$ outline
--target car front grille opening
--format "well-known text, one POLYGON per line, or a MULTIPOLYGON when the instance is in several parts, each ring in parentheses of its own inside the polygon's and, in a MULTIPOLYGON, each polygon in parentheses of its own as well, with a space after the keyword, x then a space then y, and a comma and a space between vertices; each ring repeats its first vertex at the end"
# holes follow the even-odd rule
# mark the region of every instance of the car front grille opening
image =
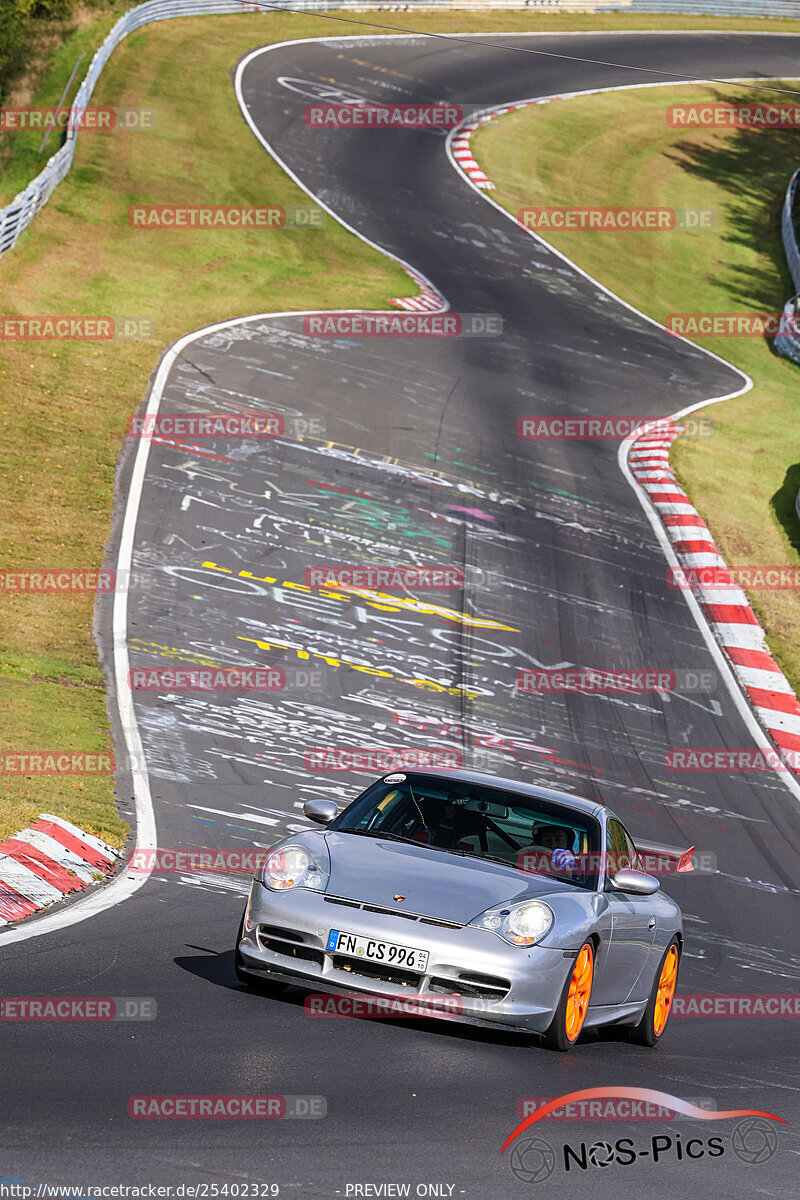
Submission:
POLYGON ((274 930, 268 926, 257 926, 257 942, 261 948, 286 957, 312 962, 322 967, 324 963, 324 952, 316 948, 302 944, 297 936, 290 931, 274 930), (284 933, 289 934, 289 938, 275 935, 284 933))
POLYGON ((463 973, 458 978, 434 977, 430 981, 429 990, 434 993, 455 995, 467 998, 484 999, 492 1001, 499 1001, 505 998, 510 990, 510 981, 497 977, 469 974, 463 973))
POLYGON ((334 968, 350 972, 355 975, 404 986, 412 986, 418 990, 422 977, 417 973, 408 971, 378 963, 367 962, 359 958, 354 958, 343 955, 332 955, 332 962, 334 968))
POLYGON ((281 927, 278 927, 265 924, 258 925, 258 933, 259 937, 273 937, 285 941, 297 944, 302 944, 304 940, 303 935, 295 931, 281 927))

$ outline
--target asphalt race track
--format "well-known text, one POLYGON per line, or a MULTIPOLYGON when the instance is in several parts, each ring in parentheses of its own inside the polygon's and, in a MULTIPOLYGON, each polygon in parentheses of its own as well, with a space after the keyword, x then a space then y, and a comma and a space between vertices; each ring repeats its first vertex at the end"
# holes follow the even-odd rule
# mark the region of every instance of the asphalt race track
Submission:
MULTIPOLYGON (((662 416, 744 386, 740 373, 635 315, 485 202, 449 163, 441 133, 307 129, 302 113, 314 95, 491 105, 571 90, 689 76, 789 77, 796 73, 800 40, 786 35, 503 35, 482 46, 416 37, 336 39, 283 46, 249 58, 240 85, 252 125, 305 188, 356 230, 424 274, 456 313, 499 313, 502 337, 326 340, 305 335, 302 316, 253 317, 192 336, 173 359, 160 400, 161 413, 255 411, 286 416, 286 437, 204 442, 201 452, 157 441, 149 445, 133 548, 137 585, 128 594, 127 639, 132 667, 282 665, 292 685, 275 695, 136 692, 135 704, 161 847, 267 845, 308 824, 299 810, 309 796, 354 797, 367 776, 307 770, 303 753, 311 747, 446 746, 463 752, 466 764, 603 798, 638 835, 715 852, 719 873, 664 884, 685 912, 682 993, 796 993, 799 981, 800 801, 776 775, 677 775, 664 766, 671 746, 751 746, 753 737, 722 677, 712 691, 640 696, 517 694, 519 668, 558 665, 719 669, 682 593, 667 586, 665 560, 643 510, 618 466, 616 441, 519 441, 515 421, 524 414, 662 416), (460 564, 468 586, 452 591, 381 606, 370 598, 303 591, 305 569, 330 563, 460 564), (508 45, 598 61, 516 53, 508 45)), ((650 1198, 688 1187, 711 1197, 796 1195, 800 1070, 796 1021, 676 1019, 654 1052, 591 1032, 570 1055, 550 1055, 533 1040, 432 1021, 310 1020, 299 990, 273 1001, 241 989, 232 974, 232 946, 248 882, 239 876, 154 875, 125 902, 62 930, 1 946, 3 995, 153 996, 159 1009, 155 1022, 9 1024, 3 1029, 1 1111, 5 1130, 0 1176, 37 1183, 279 1183, 281 1197, 334 1197, 361 1183, 444 1184, 443 1196, 522 1197, 561 1183, 571 1195, 613 1196, 624 1186, 650 1198), (628 1136, 644 1149, 654 1134, 724 1138, 725 1154, 678 1160, 676 1152, 524 1184, 498 1151, 518 1120, 518 1100, 611 1085, 632 1085, 783 1116, 778 1152, 767 1163, 744 1163, 730 1148, 731 1121, 543 1123, 534 1130, 556 1147, 628 1136), (147 1121, 128 1118, 128 1097, 148 1093, 324 1096, 326 1118, 265 1121, 147 1121)), ((130 443, 120 465, 116 522, 107 562, 114 566, 140 442, 130 443)), ((111 602, 99 599, 97 626, 112 685, 111 602)), ((125 758, 126 732, 116 720, 117 761, 125 758)), ((120 798, 130 806, 131 788, 123 771, 120 798)), ((266 152, 253 138, 253 172, 266 152)))

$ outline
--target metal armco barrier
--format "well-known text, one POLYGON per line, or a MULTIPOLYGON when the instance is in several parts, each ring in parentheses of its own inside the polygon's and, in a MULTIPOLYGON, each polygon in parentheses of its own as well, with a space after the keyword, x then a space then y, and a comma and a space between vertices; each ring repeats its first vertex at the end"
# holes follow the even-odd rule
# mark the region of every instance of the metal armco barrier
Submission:
MULTIPOLYGON (((787 262, 795 288, 800 292, 800 251, 795 224, 794 212, 797 189, 800 182, 800 168, 791 177, 784 200, 781 223, 782 236, 787 262)), ((775 350, 800 365, 800 340, 795 334, 787 335, 781 334, 775 338, 775 350)), ((796 294, 784 307, 783 312, 788 315, 796 313, 800 297, 796 294)))
MULTIPOLYGON (((257 15, 262 11, 257 4, 230 0, 149 0, 127 12, 113 27, 95 54, 72 105, 73 109, 87 106, 103 69, 112 53, 128 34, 151 22, 185 16, 239 14, 250 12, 257 15)), ((67 130, 64 144, 49 160, 39 175, 0 212, 0 257, 14 246, 20 234, 30 223, 72 166, 78 129, 67 130)), ((283 6, 299 10, 343 7, 343 3, 307 3, 302 0, 291 0, 283 6)))
MULTIPOLYGON (((666 0, 662 4, 656 0, 634 0, 629 4, 622 5, 608 4, 594 6, 595 11, 611 11, 623 8, 627 12, 635 13, 734 16, 765 18, 797 18, 800 14, 800 5, 792 0, 732 0, 711 0, 707 3, 702 0, 666 0)), ((527 7, 539 7, 535 3, 527 7)), ((557 7, 572 7, 568 4, 557 7)))
POLYGON ((781 225, 782 229, 782 235, 787 261, 795 288, 800 292, 800 247, 798 243, 794 220, 794 210, 798 183, 800 183, 800 170, 796 170, 790 180, 784 200, 781 225))
MULTIPOLYGON (((800 0, 659 0, 622 0, 618 3, 592 3, 585 0, 409 0, 405 3, 395 4, 363 0, 277 0, 281 8, 316 11, 343 9, 370 11, 454 8, 465 11, 492 8, 520 9, 547 12, 559 11, 602 12, 616 11, 736 16, 800 18, 800 0)), ((129 33, 152 22, 184 16, 215 15, 270 12, 258 4, 239 0, 148 0, 125 14, 114 26, 95 54, 71 108, 87 107, 104 66, 115 49, 129 33)), ((78 129, 67 130, 64 144, 49 160, 39 175, 0 212, 0 257, 12 248, 71 167, 78 129)), ((800 261, 795 243, 794 252, 800 261)))

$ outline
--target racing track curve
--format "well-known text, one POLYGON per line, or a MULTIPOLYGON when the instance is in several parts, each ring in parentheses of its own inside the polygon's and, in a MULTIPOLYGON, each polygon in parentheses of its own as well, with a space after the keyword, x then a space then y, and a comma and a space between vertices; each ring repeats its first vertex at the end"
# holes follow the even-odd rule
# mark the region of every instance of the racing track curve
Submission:
MULTIPOLYGON (((713 661, 681 595, 667 588, 662 553, 616 462, 615 443, 519 443, 515 419, 530 412, 662 415, 743 386, 738 372, 632 314, 489 206, 451 169, 441 135, 406 132, 314 132, 302 123, 307 96, 277 81, 286 77, 371 98, 497 104, 533 95, 641 81, 640 71, 509 52, 502 43, 701 76, 792 75, 800 39, 743 35, 612 35, 547 37, 505 35, 486 47, 416 38, 335 39, 286 45, 249 58, 240 78, 249 121, 300 182, 358 231, 424 273, 456 312, 496 312, 506 323, 500 339, 317 342, 304 336, 301 316, 268 316, 229 323, 183 340, 159 397, 161 412, 257 409, 325 420, 326 437, 213 445, 210 456, 155 442, 149 449, 135 535, 135 568, 144 585, 129 594, 126 629, 132 666, 193 663, 318 665, 322 684, 270 698, 139 693, 135 700, 161 846, 249 846, 305 824, 298 808, 309 795, 353 796, 361 777, 305 774, 302 750, 315 745, 453 745, 502 774, 565 785, 610 802, 634 831, 662 841, 688 841, 717 852, 721 874, 667 885, 684 909, 687 939, 683 992, 792 992, 800 974, 796 942, 799 821, 797 802, 778 778, 674 777, 663 766, 670 745, 750 745, 728 691, 661 697, 515 697, 516 670, 527 665, 710 667, 713 661), (462 563, 473 581, 463 595, 436 598, 447 613, 314 596, 296 587, 308 565, 388 561, 462 563)), ((308 1020, 299 994, 271 1003, 238 989, 231 977, 231 948, 243 888, 225 879, 154 877, 125 903, 65 930, 2 948, 4 994, 152 995, 159 1017, 151 1025, 4 1027, 4 1174, 37 1182, 276 1181, 285 1195, 330 1197, 354 1181, 442 1181, 466 1196, 525 1196, 498 1150, 517 1120, 517 1099, 621 1082, 786 1116, 777 1157, 748 1168, 731 1154, 680 1166, 709 1196, 793 1194, 797 1105, 797 1039, 792 1022, 675 1021, 664 1044, 653 1053, 593 1034, 570 1057, 550 1057, 521 1038, 429 1024, 308 1020), (327 1119, 252 1125, 130 1121, 126 1098, 144 1092, 324 1094, 327 1119)), ((663 1195, 676 1176, 648 1160, 624 1174, 646 1196, 663 1195)), ((653 1128, 543 1129, 551 1143, 629 1134, 644 1144, 653 1128)), ((616 1195, 620 1167, 568 1181, 577 1194, 616 1195)), ((127 446, 119 472, 114 554, 135 455, 127 446)), ((109 664, 113 634, 100 609, 100 635, 109 664)))

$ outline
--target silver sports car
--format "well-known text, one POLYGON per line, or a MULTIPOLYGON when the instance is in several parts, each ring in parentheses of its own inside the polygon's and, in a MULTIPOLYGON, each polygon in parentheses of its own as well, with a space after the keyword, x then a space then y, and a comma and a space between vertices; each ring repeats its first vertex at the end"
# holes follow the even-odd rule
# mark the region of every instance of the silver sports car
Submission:
POLYGON ((412 998, 424 1013, 540 1034, 553 1049, 569 1050, 584 1028, 611 1024, 629 1027, 632 1039, 651 1047, 662 1037, 670 1014, 683 944, 680 908, 660 890, 658 878, 641 870, 645 853, 678 870, 691 870, 691 852, 635 843, 615 814, 603 805, 554 790, 467 771, 391 773, 373 783, 341 813, 333 800, 310 800, 304 806, 305 815, 326 828, 293 835, 269 851, 253 881, 235 947, 236 975, 246 985, 271 993, 290 983, 330 996, 412 998))

